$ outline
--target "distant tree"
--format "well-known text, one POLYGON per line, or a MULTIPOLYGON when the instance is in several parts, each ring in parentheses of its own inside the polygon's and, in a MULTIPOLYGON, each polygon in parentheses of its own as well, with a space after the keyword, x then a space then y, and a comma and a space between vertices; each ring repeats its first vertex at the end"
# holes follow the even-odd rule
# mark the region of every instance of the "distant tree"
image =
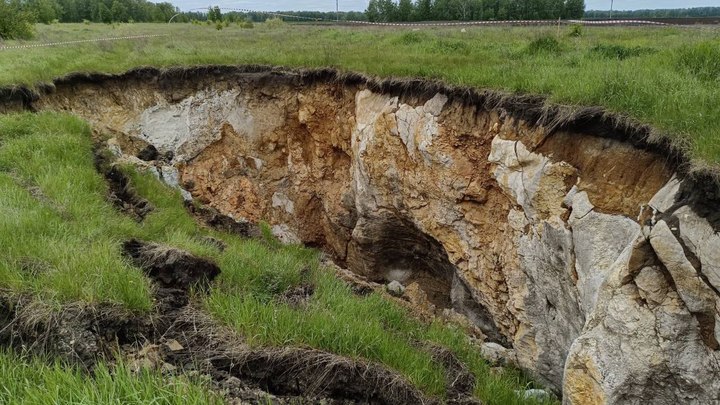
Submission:
POLYGON ((585 4, 584 0, 567 0, 565 4, 565 9, 564 18, 569 19, 578 19, 583 17, 585 10, 585 4))
POLYGON ((562 18, 565 14, 565 0, 547 0, 546 5, 546 11, 548 19, 557 19, 562 18))
POLYGON ((392 0, 378 0, 377 5, 379 12, 381 21, 397 21, 399 15, 398 10, 398 5, 392 0))
POLYGON ((417 0, 415 6, 416 20, 421 21, 428 21, 432 19, 432 0, 417 0))
POLYGON ((378 6, 378 0, 370 0, 367 8, 365 13, 369 21, 374 22, 375 22, 379 21, 380 17, 380 12, 378 6))
POLYGON ((129 19, 128 9, 126 5, 120 0, 114 0, 111 7, 110 11, 112 16, 112 22, 127 22, 129 19))
POLYGON ((27 8, 35 15, 37 22, 48 24, 59 18, 62 14, 62 7, 56 0, 32 0, 27 3, 27 8))
MULTIPOLYGON (((653 9, 645 10, 623 11, 613 11, 612 16, 618 18, 687 18, 716 17, 720 16, 720 7, 698 7, 694 8, 670 9, 653 9)), ((590 10, 585 13, 585 18, 596 18, 601 19, 610 17, 610 11, 590 10)))
POLYGON ((410 21, 414 19, 415 7, 412 0, 400 0, 397 8, 397 12, 398 16, 397 20, 402 21, 410 21))
POLYGON ((28 39, 33 37, 34 33, 33 23, 35 22, 32 13, 23 10, 19 1, 15 0, 10 2, 6 0, 0 0, 0 39, 28 39))
POLYGON ((208 20, 215 22, 221 22, 223 18, 219 6, 214 6, 208 10, 208 20))
POLYGON ((102 22, 105 23, 111 23, 112 21, 112 13, 110 9, 105 5, 106 4, 101 2, 98 6, 97 17, 96 21, 102 22))
POLYGON ((475 8, 477 8, 481 0, 451 0, 450 5, 453 15, 455 19, 464 20, 469 20, 473 18, 475 8))
POLYGON ((451 0, 434 0, 433 5, 433 20, 438 20, 442 21, 447 20, 452 20, 453 18, 451 14, 452 13, 451 8, 451 0))

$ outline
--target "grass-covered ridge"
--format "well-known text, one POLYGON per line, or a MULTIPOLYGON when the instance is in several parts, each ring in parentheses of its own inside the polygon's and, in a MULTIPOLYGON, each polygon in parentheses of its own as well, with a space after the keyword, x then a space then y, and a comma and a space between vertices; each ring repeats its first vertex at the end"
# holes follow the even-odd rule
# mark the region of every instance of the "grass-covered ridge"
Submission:
MULTIPOLYGON (((59 47, 0 51, 0 84, 33 84, 76 71, 120 72, 142 65, 163 67, 202 64, 268 64, 295 67, 333 67, 382 76, 410 76, 440 79, 453 84, 551 96, 551 101, 584 106, 599 105, 651 125, 661 133, 672 137, 694 157, 711 164, 720 163, 720 120, 720 72, 719 68, 720 30, 713 28, 697 29, 646 27, 586 27, 580 30, 564 27, 467 27, 463 33, 460 28, 423 28, 416 32, 408 28, 318 27, 287 24, 270 29, 261 24, 250 30, 233 25, 220 31, 205 25, 173 24, 146 24, 104 25, 64 24, 38 27, 39 35, 35 42, 45 42, 140 34, 170 34, 166 37, 134 41, 104 42, 59 47)), ((7 46, 19 43, 8 41, 7 46)))
POLYGON ((148 282, 141 272, 130 267, 119 255, 121 236, 140 232, 132 220, 119 214, 104 199, 107 188, 103 178, 94 170, 89 127, 79 119, 52 114, 1 117, 0 122, 0 211, 0 287, 18 292, 35 294, 47 301, 58 303, 80 300, 88 302, 114 302, 136 311, 148 311, 152 305, 148 282))
MULTIPOLYGON (((239 332, 252 346, 309 346, 361 360, 381 363, 398 372, 430 396, 445 396, 444 368, 432 358, 431 343, 450 349, 476 376, 475 395, 487 404, 521 404, 516 392, 530 384, 517 371, 493 372, 461 328, 439 322, 428 325, 412 318, 407 309, 377 293, 359 297, 319 263, 318 252, 299 246, 284 246, 266 237, 252 241, 200 227, 185 209, 179 192, 164 185, 151 174, 126 167, 136 191, 155 207, 140 224, 115 210, 106 199, 107 185, 94 167, 90 128, 79 119, 60 113, 0 115, 0 236, 0 289, 29 294, 59 306, 71 302, 112 302, 138 314, 152 309, 150 281, 121 255, 121 242, 133 238, 167 244, 215 261, 223 271, 208 296, 197 296, 201 306, 220 322, 239 332), (282 297, 289 289, 311 284, 315 292, 303 305, 291 305, 282 297), (206 240, 207 235, 222 241, 227 247, 222 251, 206 240)), ((135 389, 148 396, 157 382, 152 375, 129 381, 121 374, 119 391, 106 392, 104 369, 91 385, 85 386, 80 374, 54 366, 49 368, 0 354, 0 400, 4 392, 44 399, 43 389, 22 391, 17 379, 43 382, 49 389, 66 380, 65 391, 60 390, 58 399, 88 403, 102 395, 118 394, 135 389)), ((188 386, 189 394, 202 395, 188 386)))

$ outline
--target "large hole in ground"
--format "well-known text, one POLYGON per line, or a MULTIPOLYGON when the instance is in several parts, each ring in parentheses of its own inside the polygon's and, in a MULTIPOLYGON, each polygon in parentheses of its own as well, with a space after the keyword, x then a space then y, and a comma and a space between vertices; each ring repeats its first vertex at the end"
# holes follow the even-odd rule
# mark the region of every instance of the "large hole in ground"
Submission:
POLYGON ((397 281, 406 286, 416 282, 426 295, 429 301, 439 309, 452 309, 468 317, 471 322, 482 330, 489 340, 507 344, 488 311, 474 298, 466 285, 458 275, 456 267, 449 261, 447 253, 443 247, 437 240, 423 232, 409 220, 388 211, 375 216, 360 218, 353 232, 353 239, 348 249, 347 266, 352 271, 367 277, 376 282, 386 282, 397 281))

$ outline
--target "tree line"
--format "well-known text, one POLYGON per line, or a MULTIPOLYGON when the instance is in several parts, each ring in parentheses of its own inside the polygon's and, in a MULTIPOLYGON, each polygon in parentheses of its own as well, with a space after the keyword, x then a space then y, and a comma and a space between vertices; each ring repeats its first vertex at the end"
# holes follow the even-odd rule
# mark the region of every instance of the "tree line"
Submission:
POLYGON ((296 16, 301 18, 281 17, 285 20, 294 22, 313 21, 332 21, 336 20, 343 21, 366 21, 367 19, 364 12, 359 11, 341 12, 337 13, 333 12, 307 11, 279 11, 271 13, 261 12, 241 12, 231 10, 224 12, 213 7, 209 9, 209 12, 191 12, 183 13, 183 15, 191 20, 203 21, 207 20, 214 21, 218 20, 218 15, 223 20, 228 20, 231 22, 247 20, 254 22, 262 22, 276 15, 289 16, 296 16))
POLYGON ((614 11, 612 12, 604 10, 590 10, 585 13, 585 18, 600 19, 615 18, 691 18, 714 17, 720 16, 720 7, 699 7, 695 8, 675 9, 653 9, 629 11, 614 11))
POLYGON ((168 2, 156 3, 145 0, 0 0, 0 3, 4 3, 4 8, 13 10, 28 15, 32 18, 32 22, 36 22, 48 24, 53 22, 74 23, 86 21, 107 23, 114 22, 166 22, 175 14, 179 12, 178 8, 168 2))
POLYGON ((585 0, 413 0, 371 0, 365 13, 368 20, 376 22, 436 21, 463 20, 467 21, 492 20, 522 20, 529 19, 533 20, 583 18, 585 7, 585 0))

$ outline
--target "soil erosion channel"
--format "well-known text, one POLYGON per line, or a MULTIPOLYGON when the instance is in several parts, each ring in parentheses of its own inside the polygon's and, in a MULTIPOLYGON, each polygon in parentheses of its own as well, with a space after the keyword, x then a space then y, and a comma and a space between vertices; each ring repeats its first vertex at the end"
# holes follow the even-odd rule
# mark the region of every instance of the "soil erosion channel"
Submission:
POLYGON ((720 293, 720 247, 717 184, 709 174, 689 173, 687 160, 663 140, 653 140, 647 127, 635 126, 598 109, 573 110, 545 104, 543 99, 461 89, 420 81, 380 81, 333 71, 292 71, 261 67, 207 67, 166 71, 145 68, 120 75, 75 75, 60 79, 39 94, 22 91, 7 97, 3 109, 65 110, 89 120, 97 130, 114 135, 108 145, 121 158, 156 171, 169 185, 237 220, 267 221, 281 240, 304 243, 324 250, 343 266, 374 281, 418 285, 438 310, 451 309, 467 317, 492 341, 507 347, 517 364, 576 404, 644 401, 653 403, 710 402, 720 397, 720 293))

